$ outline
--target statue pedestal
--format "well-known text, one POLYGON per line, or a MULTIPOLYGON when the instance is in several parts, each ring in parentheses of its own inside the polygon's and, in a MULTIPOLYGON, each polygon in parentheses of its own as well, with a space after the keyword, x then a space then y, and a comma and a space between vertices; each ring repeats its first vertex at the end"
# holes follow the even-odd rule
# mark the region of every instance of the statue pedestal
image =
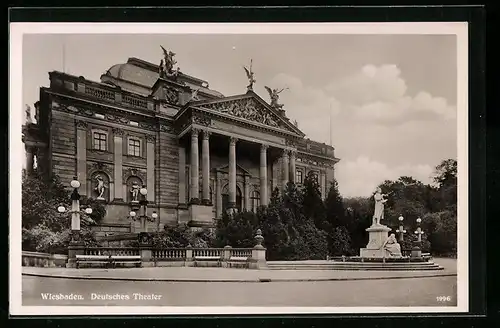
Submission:
POLYGON ((383 225, 377 224, 365 229, 369 234, 369 241, 366 248, 360 248, 360 257, 366 257, 375 258, 390 257, 390 254, 386 250, 382 249, 383 243, 387 240, 388 236, 388 232, 393 229, 383 225))

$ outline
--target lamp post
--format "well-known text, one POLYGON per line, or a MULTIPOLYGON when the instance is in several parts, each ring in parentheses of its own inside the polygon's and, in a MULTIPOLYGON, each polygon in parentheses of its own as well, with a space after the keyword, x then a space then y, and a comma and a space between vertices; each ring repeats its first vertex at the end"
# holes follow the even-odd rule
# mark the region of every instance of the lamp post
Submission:
POLYGON ((416 233, 418 238, 417 242, 420 248, 422 241, 422 234, 424 234, 424 232, 422 230, 420 225, 422 220, 421 219, 420 217, 416 219, 417 225, 417 230, 415 231, 415 235, 416 233))
MULTIPOLYGON (((70 197, 72 201, 71 210, 70 212, 72 216, 71 223, 71 240, 70 244, 68 248, 68 267, 73 267, 75 263, 77 254, 83 254, 84 249, 84 245, 81 239, 80 230, 80 211, 83 210, 89 215, 92 214, 92 208, 85 206, 80 207, 80 199, 81 197, 78 190, 80 186, 80 183, 75 176, 69 185, 74 189, 70 197)), ((59 213, 66 213, 66 208, 61 204, 57 209, 59 213)))
POLYGON ((422 252, 421 249, 422 238, 421 237, 424 232, 422 230, 420 225, 422 220, 421 219, 420 217, 416 219, 417 224, 417 228, 415 232, 414 232, 417 236, 417 241, 415 244, 415 245, 412 250, 412 257, 421 257, 422 252))
MULTIPOLYGON (((140 232, 146 232, 146 222, 149 218, 147 214, 147 208, 148 202, 146 197, 147 195, 147 189, 145 185, 143 185, 141 189, 139 191, 141 195, 141 199, 139 202, 139 212, 143 207, 142 215, 139 216, 140 222, 140 232)), ((156 221, 158 217, 157 211, 153 211, 152 216, 151 214, 152 221, 156 221)), ((135 220, 135 216, 138 214, 136 213, 133 208, 132 210, 129 214, 131 218, 135 220)))
POLYGON ((403 222, 404 218, 403 218, 402 214, 401 214, 398 219, 399 221, 399 229, 395 231, 398 233, 399 233, 399 241, 402 242, 403 242, 404 238, 404 234, 408 231, 404 230, 403 222))

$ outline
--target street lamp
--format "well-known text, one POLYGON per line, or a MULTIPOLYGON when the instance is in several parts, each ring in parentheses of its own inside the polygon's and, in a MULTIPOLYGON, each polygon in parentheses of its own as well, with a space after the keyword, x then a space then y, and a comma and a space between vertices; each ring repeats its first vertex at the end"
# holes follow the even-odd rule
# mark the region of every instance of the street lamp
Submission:
MULTIPOLYGON (((78 242, 80 239, 80 211, 85 211, 85 213, 89 215, 92 214, 92 208, 84 205, 80 207, 80 195, 78 189, 81 185, 75 176, 69 185, 74 189, 71 195, 72 204, 70 212, 72 216, 71 228, 72 232, 72 242, 78 242)), ((64 213, 67 211, 64 205, 60 205, 56 210, 60 213, 64 213)))
POLYGON ((399 221, 399 229, 395 231, 398 233, 399 233, 399 241, 402 242, 403 242, 404 238, 404 234, 407 232, 404 228, 403 223, 404 218, 403 218, 402 214, 401 214, 398 219, 399 221))
POLYGON ((416 221, 417 223, 417 231, 416 229, 415 234, 417 234, 418 240, 418 244, 421 245, 422 239, 422 234, 424 234, 424 232, 422 230, 420 225, 422 220, 421 220, 420 216, 416 221))
MULTIPOLYGON (((139 217, 141 225, 141 232, 146 232, 146 220, 151 221, 155 221, 158 217, 157 211, 153 211, 153 212, 150 219, 147 214, 147 207, 148 203, 147 198, 147 189, 145 185, 143 185, 139 192, 142 196, 140 201, 139 202, 139 208, 136 208, 139 212, 142 206, 143 209, 141 217, 140 215, 139 217)), ((130 216, 133 220, 136 216, 136 212, 134 210, 134 209, 130 212, 130 216)))

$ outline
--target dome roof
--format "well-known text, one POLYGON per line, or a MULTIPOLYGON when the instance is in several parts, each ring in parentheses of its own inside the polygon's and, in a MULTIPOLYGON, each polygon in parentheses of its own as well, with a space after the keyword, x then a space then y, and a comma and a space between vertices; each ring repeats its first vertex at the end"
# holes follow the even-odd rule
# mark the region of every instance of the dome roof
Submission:
MULTIPOLYGON (((106 76, 106 79, 101 78, 102 83, 109 82, 108 78, 111 77, 120 80, 125 81, 151 89, 159 77, 159 67, 151 63, 135 58, 129 58, 128 63, 116 64, 109 68, 104 76, 106 76)), ((206 83, 205 81, 192 77, 181 72, 180 78, 185 84, 194 89, 200 88, 199 91, 217 97, 224 97, 221 93, 217 91, 209 89, 208 87, 201 87, 202 83, 206 83)), ((127 87, 121 86, 125 89, 129 89, 127 87)))

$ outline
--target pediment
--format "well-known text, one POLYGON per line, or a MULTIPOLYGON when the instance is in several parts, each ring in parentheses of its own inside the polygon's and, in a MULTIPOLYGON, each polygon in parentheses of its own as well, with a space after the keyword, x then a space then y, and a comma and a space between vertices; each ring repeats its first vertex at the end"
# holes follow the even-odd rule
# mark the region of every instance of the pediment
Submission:
POLYGON ((206 109, 241 118, 258 124, 262 124, 274 128, 278 128, 297 135, 302 136, 304 135, 298 128, 281 115, 254 92, 250 92, 244 95, 229 97, 215 100, 203 101, 197 102, 193 105, 199 108, 206 109))
MULTIPOLYGON (((236 174, 239 175, 250 175, 250 173, 245 169, 239 165, 237 163, 236 168, 236 174)), ((216 171, 229 174, 229 165, 227 164, 223 165, 223 166, 216 168, 216 171)))

